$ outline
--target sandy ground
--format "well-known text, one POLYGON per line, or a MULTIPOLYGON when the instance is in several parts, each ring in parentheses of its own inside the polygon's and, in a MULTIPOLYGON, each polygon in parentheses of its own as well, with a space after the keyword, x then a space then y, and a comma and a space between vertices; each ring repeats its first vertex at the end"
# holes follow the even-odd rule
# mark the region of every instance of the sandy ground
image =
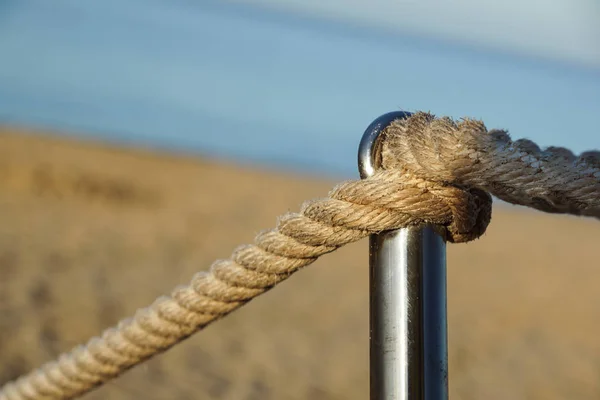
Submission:
MULTIPOLYGON (((227 257, 237 245, 250 242, 258 231, 273 226, 277 216, 289 210, 297 210, 303 200, 325 195, 334 183, 210 161, 111 148, 3 130, 0 137, 0 382, 6 382, 92 336, 210 265, 214 259, 227 257)), ((516 208, 496 207, 487 235, 474 243, 449 246, 449 308, 450 390, 452 399, 600 399, 600 262, 598 256, 600 222, 532 212, 516 208)), ((88 399, 367 399, 368 395, 368 280, 366 241, 361 241, 322 259, 238 311, 170 350, 84 397, 88 399)))

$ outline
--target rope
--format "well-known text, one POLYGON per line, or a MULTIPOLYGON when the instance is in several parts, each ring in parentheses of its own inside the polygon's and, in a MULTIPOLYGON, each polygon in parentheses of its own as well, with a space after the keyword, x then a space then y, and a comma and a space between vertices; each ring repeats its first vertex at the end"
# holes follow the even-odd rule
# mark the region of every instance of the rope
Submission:
POLYGON ((545 212, 573 214, 600 218, 600 151, 583 152, 578 158, 566 148, 550 147, 542 151, 533 141, 522 139, 513 142, 505 131, 495 130, 488 132, 482 122, 466 119, 458 124, 449 118, 435 119, 431 114, 419 113, 404 122, 399 120, 395 121, 386 129, 382 152, 382 166, 387 169, 405 169, 427 180, 477 188, 488 192, 505 201, 534 208, 545 212))
POLYGON ((229 260, 217 260, 208 271, 196 274, 188 285, 175 288, 170 295, 160 297, 149 307, 138 310, 133 317, 123 320, 116 326, 13 382, 7 383, 0 391, 0 400, 44 400, 72 399, 106 382, 139 363, 167 349, 216 320, 230 313, 289 277, 297 270, 310 264, 320 256, 373 233, 429 222, 446 227, 448 242, 465 242, 474 240, 483 234, 491 218, 491 194, 510 202, 529 206, 543 211, 600 217, 600 153, 588 152, 576 157, 565 149, 553 148, 542 151, 530 141, 512 142, 506 132, 495 130, 488 132, 483 123, 466 119, 458 123, 448 118, 437 119, 427 113, 416 113, 407 120, 397 120, 385 131, 381 155, 383 168, 367 179, 342 183, 332 190, 328 198, 306 202, 300 212, 281 216, 275 229, 259 233, 254 244, 238 247, 229 260))

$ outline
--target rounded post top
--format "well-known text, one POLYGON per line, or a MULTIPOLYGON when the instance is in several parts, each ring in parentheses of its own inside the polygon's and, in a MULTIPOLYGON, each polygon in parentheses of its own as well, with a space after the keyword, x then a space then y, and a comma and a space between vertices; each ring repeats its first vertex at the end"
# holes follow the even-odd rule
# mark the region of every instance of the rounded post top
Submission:
POLYGON ((375 169, 379 167, 381 162, 380 143, 380 133, 386 128, 395 120, 400 119, 405 119, 413 115, 409 112, 395 111, 381 115, 370 124, 365 131, 359 145, 358 154, 358 166, 361 179, 369 177, 374 173, 375 169))

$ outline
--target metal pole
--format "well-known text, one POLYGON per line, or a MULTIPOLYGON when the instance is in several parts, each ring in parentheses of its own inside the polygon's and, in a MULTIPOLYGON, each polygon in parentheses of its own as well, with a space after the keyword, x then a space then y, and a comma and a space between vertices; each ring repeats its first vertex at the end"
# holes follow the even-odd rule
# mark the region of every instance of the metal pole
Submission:
MULTIPOLYGON (((448 396, 446 273, 446 252, 443 228, 429 225, 384 232, 370 237, 370 400, 446 400, 448 396)), ((381 162, 379 135, 393 120, 407 118, 411 114, 403 112, 392 112, 379 117, 367 128, 361 141, 358 154, 359 170, 362 178, 370 177, 381 162)))

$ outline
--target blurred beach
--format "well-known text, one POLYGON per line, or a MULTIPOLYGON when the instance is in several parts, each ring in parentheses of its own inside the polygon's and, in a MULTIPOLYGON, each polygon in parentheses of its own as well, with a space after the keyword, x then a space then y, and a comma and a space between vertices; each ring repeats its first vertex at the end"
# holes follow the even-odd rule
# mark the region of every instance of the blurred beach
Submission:
MULTIPOLYGON (((0 383, 12 379, 95 335, 177 285, 188 281, 195 272, 207 269, 215 259, 227 257, 238 244, 250 243, 257 232, 274 226, 278 215, 297 210, 304 200, 325 196, 335 181, 214 160, 142 150, 126 150, 100 143, 71 141, 37 133, 4 129, 0 134, 0 355, 0 383)), ((596 221, 544 214, 509 206, 496 206, 489 230, 479 241, 448 247, 450 390, 452 399, 597 399, 600 395, 600 343, 596 336, 600 327, 597 246, 600 228, 596 221)), ((83 398, 88 399, 364 399, 368 397, 368 242, 362 241, 328 255, 221 321, 83 398)))

